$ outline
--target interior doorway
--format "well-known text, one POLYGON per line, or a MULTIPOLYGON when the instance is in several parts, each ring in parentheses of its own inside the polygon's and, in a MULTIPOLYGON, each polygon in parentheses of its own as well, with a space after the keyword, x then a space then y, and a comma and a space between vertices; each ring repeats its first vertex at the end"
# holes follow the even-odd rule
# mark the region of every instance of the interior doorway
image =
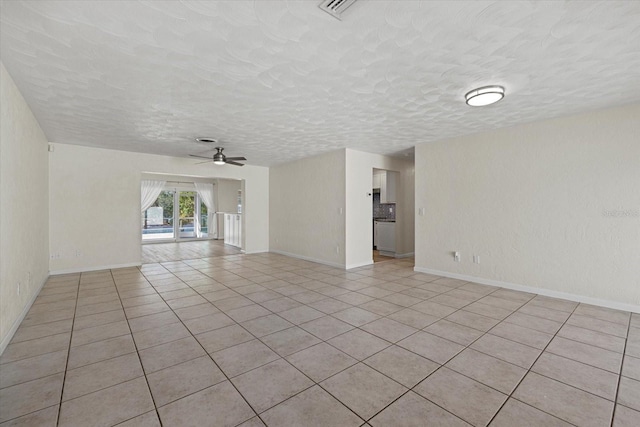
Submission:
POLYGON ((381 252, 375 249, 373 251, 373 262, 376 263, 387 261, 395 259, 394 257, 382 255, 379 253, 381 252))
POLYGON ((245 181, 240 179, 195 177, 152 173, 143 173, 141 184, 141 214, 140 221, 141 251, 143 262, 162 262, 176 260, 238 254, 243 252, 246 236, 245 229, 245 181))
POLYGON ((372 202, 373 234, 373 262, 375 263, 394 259, 396 254, 396 207, 399 182, 399 173, 395 171, 374 168, 372 176, 372 202))

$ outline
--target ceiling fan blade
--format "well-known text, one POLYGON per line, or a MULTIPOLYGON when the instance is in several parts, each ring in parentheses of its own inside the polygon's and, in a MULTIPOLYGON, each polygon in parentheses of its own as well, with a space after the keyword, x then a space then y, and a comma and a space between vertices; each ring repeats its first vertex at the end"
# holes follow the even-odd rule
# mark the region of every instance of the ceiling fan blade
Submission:
POLYGON ((241 160, 239 161, 244 161, 248 160, 244 157, 228 157, 227 155, 226 160, 236 161, 241 160))
POLYGON ((212 161, 213 160, 208 160, 206 161, 195 163, 195 165, 207 163, 211 163, 212 161))
POLYGON ((244 164, 233 161, 229 161, 228 157, 226 163, 227 164, 229 164, 239 166, 244 166, 244 164))
POLYGON ((202 158, 212 160, 212 157, 204 156, 189 154, 190 157, 202 158))

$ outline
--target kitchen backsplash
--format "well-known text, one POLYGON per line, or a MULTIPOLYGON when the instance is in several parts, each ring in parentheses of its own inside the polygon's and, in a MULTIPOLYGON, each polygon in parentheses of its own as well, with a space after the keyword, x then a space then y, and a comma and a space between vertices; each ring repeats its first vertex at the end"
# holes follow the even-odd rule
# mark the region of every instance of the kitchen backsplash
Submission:
POLYGON ((384 204, 380 203, 380 193, 373 193, 373 218, 379 218, 390 219, 395 220, 396 208, 396 203, 390 203, 384 204))

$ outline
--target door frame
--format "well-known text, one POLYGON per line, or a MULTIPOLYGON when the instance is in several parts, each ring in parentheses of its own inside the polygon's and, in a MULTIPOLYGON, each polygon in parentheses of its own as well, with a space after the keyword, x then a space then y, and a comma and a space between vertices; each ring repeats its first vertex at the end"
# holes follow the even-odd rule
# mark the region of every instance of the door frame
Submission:
POLYGON ((173 191, 173 211, 172 215, 173 219, 173 237, 171 238, 154 239, 146 240, 141 236, 141 244, 168 243, 175 243, 191 241, 201 241, 214 239, 212 235, 209 231, 211 224, 206 225, 208 226, 207 237, 197 237, 196 227, 200 228, 201 202, 200 197, 195 188, 187 185, 173 185, 177 183, 171 183, 171 185, 166 185, 162 191, 173 191), (180 225, 179 202, 180 192, 194 192, 194 237, 180 237, 180 225))

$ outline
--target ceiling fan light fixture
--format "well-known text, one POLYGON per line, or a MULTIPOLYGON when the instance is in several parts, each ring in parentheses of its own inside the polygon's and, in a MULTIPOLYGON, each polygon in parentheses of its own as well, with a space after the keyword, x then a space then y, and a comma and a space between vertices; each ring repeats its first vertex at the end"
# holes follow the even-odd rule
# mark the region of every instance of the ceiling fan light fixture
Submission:
MULTIPOLYGON (((216 147, 216 153, 212 156, 205 156, 199 155, 189 154, 190 157, 194 157, 208 160, 208 162, 212 162, 216 165, 225 165, 244 166, 244 164, 238 162, 248 160, 243 156, 228 157, 223 154, 224 147, 216 147)), ((205 163, 206 162, 201 162, 197 164, 205 163)))
POLYGON ((499 101, 504 97, 505 93, 504 87, 496 85, 492 85, 490 86, 486 86, 472 90, 465 95, 465 99, 467 104, 474 107, 490 105, 499 101))
POLYGON ((226 163, 226 159, 224 154, 222 153, 223 149, 224 148, 218 147, 216 147, 217 152, 214 154, 213 159, 213 163, 217 165, 223 165, 226 163))

